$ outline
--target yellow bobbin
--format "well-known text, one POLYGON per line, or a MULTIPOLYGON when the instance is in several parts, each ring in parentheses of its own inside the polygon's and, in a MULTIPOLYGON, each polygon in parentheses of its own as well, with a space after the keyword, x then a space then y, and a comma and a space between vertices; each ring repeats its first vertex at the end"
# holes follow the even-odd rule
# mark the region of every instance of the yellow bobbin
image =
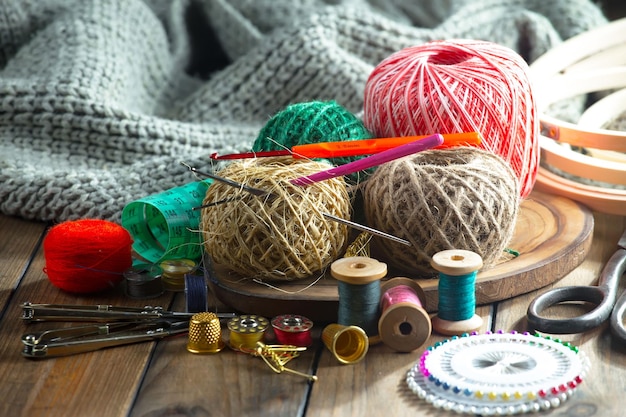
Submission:
POLYGON ((369 349, 369 340, 364 330, 357 326, 349 326, 333 323, 326 326, 322 332, 322 341, 340 363, 345 364, 353 364, 363 360, 369 349))
POLYGON ((398 302, 384 308, 382 298, 381 301, 381 307, 382 313, 378 323, 379 334, 383 343, 398 352, 410 352, 420 347, 427 341, 431 334, 432 328, 431 320, 429 315, 422 305, 425 295, 423 289, 414 280, 404 277, 396 277, 382 283, 381 287, 381 291, 383 295, 394 287, 403 286, 409 287, 415 294, 418 299, 419 304, 408 302, 398 302))
MULTIPOLYGON (((453 249, 439 252, 434 255, 431 260, 431 266, 438 271, 449 276, 461 276, 473 273, 479 270, 484 265, 481 256, 474 252, 470 251, 453 249)), ((470 318, 465 320, 455 321, 451 321, 442 319, 438 316, 434 317, 432 321, 432 327, 439 334, 452 336, 479 330, 483 323, 482 318, 475 314, 470 318)))
POLYGON ((185 287, 185 275, 193 273, 196 269, 197 265, 193 260, 187 259, 170 259, 162 261, 159 265, 162 270, 162 281, 165 289, 171 291, 177 292, 184 291, 185 287))
POLYGON ((264 317, 256 315, 240 315, 229 320, 227 326, 230 332, 229 341, 229 346, 235 350, 247 352, 254 351, 257 347, 257 342, 261 342, 269 325, 269 320, 264 317))
POLYGON ((205 312, 194 314, 190 320, 189 329, 189 338, 187 346, 187 350, 192 353, 201 354, 205 354, 216 353, 222 350, 225 344, 222 339, 219 319, 215 313, 205 312))

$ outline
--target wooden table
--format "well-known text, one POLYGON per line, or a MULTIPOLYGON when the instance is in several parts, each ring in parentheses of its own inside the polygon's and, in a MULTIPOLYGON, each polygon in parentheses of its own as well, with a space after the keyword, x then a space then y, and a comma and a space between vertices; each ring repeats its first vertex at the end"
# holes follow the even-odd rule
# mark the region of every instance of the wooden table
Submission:
MULTIPOLYGON (((43 271, 44 263, 41 244, 48 225, 0 215, 0 416, 154 417, 159 416, 375 416, 458 415, 435 409, 412 394, 404 382, 407 371, 418 359, 424 348, 409 353, 395 353, 382 344, 371 346, 365 359, 356 365, 341 365, 319 340, 320 328, 314 328, 314 345, 287 365, 298 371, 317 375, 319 381, 312 383, 299 376, 273 373, 260 358, 226 349, 215 355, 194 355, 186 351, 187 336, 178 336, 155 342, 146 342, 55 359, 33 360, 21 357, 21 334, 50 327, 51 323, 24 324, 21 319, 22 302, 69 304, 106 304, 142 307, 144 302, 129 299, 116 292, 95 296, 77 296, 64 293, 51 285, 43 271)), ((546 413, 555 416, 623 416, 626 403, 626 346, 616 343, 606 325, 599 328, 581 335, 566 335, 561 338, 576 344, 591 358, 591 371, 575 395, 563 405, 546 413)), ((626 226, 626 217, 595 213, 595 226, 592 247, 585 261, 555 285, 593 284, 605 263, 616 248, 616 242, 626 226)), ((483 330, 526 331, 526 311, 530 302, 542 289, 504 301, 478 307, 476 312, 484 318, 483 330)), ((168 293, 150 303, 175 310, 184 308, 184 297, 168 293)), ((445 338, 433 335, 423 348, 445 338)))

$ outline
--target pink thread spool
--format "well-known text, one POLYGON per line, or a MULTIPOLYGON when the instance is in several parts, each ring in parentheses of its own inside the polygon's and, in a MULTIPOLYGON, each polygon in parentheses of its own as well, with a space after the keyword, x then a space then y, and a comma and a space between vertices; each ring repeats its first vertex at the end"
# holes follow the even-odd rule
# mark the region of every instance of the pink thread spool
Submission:
POLYGON ((525 197, 531 192, 537 174, 539 159, 539 122, 536 103, 532 94, 528 66, 522 57, 509 48, 485 41, 471 40, 449 40, 431 42, 417 46, 406 48, 393 54, 377 65, 368 78, 364 93, 364 109, 363 120, 366 127, 378 137, 410 136, 436 133, 479 132, 483 138, 480 147, 501 156, 513 169, 520 184, 520 197, 525 197))
POLYGON ((423 290, 416 282, 409 278, 397 277, 382 283, 380 306, 382 313, 378 323, 379 334, 384 344, 398 352, 411 352, 424 344, 430 336, 432 328, 430 317, 423 307, 422 301, 425 297, 423 290))

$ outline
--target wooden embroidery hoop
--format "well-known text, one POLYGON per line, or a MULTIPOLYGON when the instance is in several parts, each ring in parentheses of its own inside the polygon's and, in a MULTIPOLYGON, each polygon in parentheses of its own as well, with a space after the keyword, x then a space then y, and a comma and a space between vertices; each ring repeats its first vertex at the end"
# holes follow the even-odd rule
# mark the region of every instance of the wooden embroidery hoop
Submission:
POLYGON ((611 214, 626 215, 626 157, 626 132, 608 130, 601 127, 606 123, 626 112, 626 19, 621 19, 571 38, 540 57, 530 66, 540 117, 541 135, 539 139, 542 165, 547 165, 571 176, 582 178, 580 182, 567 178, 543 166, 539 168, 535 187, 539 190, 567 197, 585 204, 595 210, 611 214), (587 109, 577 124, 566 122, 544 114, 548 106, 561 100, 593 92, 618 89, 587 109), (571 150, 572 146, 585 148, 589 155, 571 150))

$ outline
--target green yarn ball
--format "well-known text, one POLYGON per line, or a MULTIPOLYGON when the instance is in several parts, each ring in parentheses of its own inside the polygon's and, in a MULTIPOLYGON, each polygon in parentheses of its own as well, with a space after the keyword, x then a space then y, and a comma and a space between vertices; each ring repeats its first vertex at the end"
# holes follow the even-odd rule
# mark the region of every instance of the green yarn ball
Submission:
MULTIPOLYGON (((292 104, 273 116, 261 130, 253 145, 252 150, 256 152, 263 151, 289 149, 296 145, 324 142, 370 139, 372 135, 359 119, 349 111, 334 101, 312 101, 292 104)), ((330 164, 337 166, 363 158, 365 156, 356 156, 326 159, 330 164)), ((348 177, 348 179, 357 181, 367 175, 369 172, 357 172, 348 177)))

